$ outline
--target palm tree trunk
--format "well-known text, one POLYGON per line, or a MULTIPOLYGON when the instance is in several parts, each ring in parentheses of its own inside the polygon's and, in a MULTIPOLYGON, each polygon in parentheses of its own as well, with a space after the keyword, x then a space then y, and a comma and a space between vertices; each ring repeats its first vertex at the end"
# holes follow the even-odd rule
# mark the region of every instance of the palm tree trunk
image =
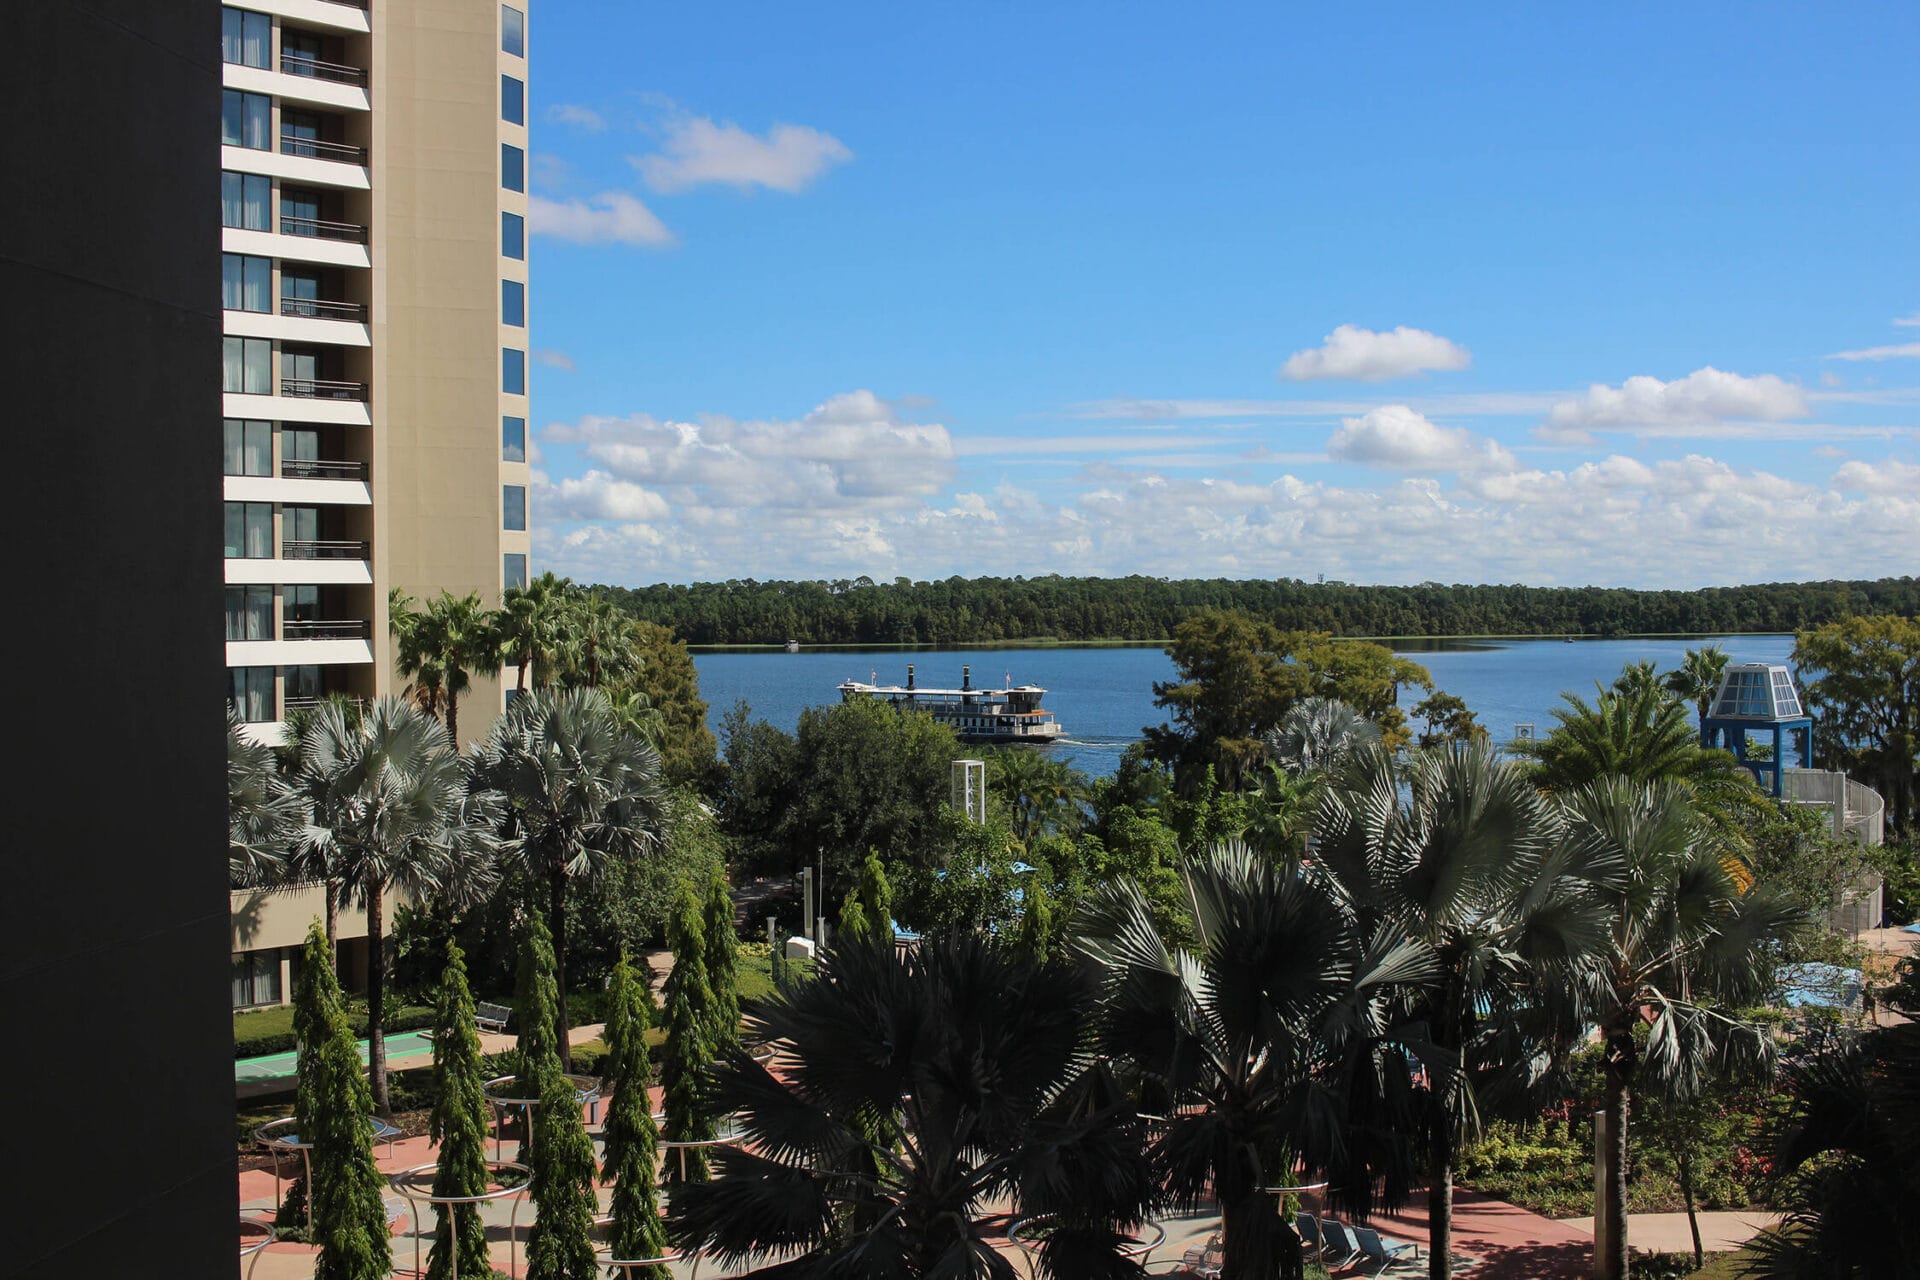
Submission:
POLYGON ((1451 1221, 1453 1206, 1452 1155, 1450 1132, 1445 1118, 1436 1107, 1432 1122, 1432 1151, 1429 1188, 1429 1280, 1447 1280, 1451 1275, 1451 1221))
POLYGON ((517 685, 516 694, 525 694, 526 689, 528 668, 531 656, 529 652, 523 652, 517 664, 517 685))
POLYGON ((556 865, 550 872, 550 904, 549 925, 554 944, 557 993, 556 1010, 556 1041, 563 1071, 571 1071, 566 965, 565 905, 567 878, 564 865, 556 865))
POLYGON ((1256 1188, 1245 1196, 1221 1200, 1221 1221, 1223 1241, 1223 1261, 1221 1280, 1300 1280, 1304 1273, 1304 1257, 1298 1236, 1281 1225, 1276 1198, 1256 1188))
POLYGON ((323 881, 324 893, 324 930, 335 972, 336 981, 340 978, 337 930, 337 923, 339 896, 339 887, 330 876, 323 881))
POLYGON ((1684 1138, 1678 1156, 1678 1172, 1692 1238, 1695 1270, 1700 1270, 1704 1265, 1703 1243, 1698 1223, 1691 1171, 1691 1141, 1684 1138))
POLYGON ((1606 1071, 1606 1142, 1596 1154, 1604 1163, 1604 1185, 1609 1229, 1599 1271, 1604 1280, 1627 1280, 1629 1252, 1626 1216, 1627 1212, 1626 1172, 1627 1156, 1627 1130, 1630 1105, 1630 1093, 1627 1061, 1617 1056, 1619 1051, 1615 1049, 1609 1058, 1606 1071))
POLYGON ((374 1108, 383 1115, 390 1113, 387 1084, 386 1053, 384 1042, 384 990, 385 982, 383 946, 383 884, 377 877, 369 875, 366 887, 367 908, 368 987, 369 1078, 374 1108))
POLYGON ((457 753, 459 749, 457 730, 457 695, 450 688, 447 693, 447 702, 446 725, 449 741, 453 750, 457 753))

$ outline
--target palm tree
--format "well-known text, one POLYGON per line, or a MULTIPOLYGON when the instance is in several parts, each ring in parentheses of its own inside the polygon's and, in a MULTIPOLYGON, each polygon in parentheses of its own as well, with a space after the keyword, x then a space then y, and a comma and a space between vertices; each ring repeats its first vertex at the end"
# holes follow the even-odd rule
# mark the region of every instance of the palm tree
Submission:
POLYGON ((477 779, 500 798, 505 814, 503 850, 548 889, 548 924, 556 953, 558 1042, 564 1055, 567 1043, 566 906, 569 884, 576 878, 597 876, 613 861, 657 849, 665 829, 665 794, 659 781, 659 755, 650 744, 622 730, 605 695, 593 688, 537 692, 516 698, 476 753, 477 779))
MULTIPOLYGON (((364 704, 337 692, 316 705, 289 709, 285 717, 285 739, 275 750, 276 767, 283 781, 298 799, 304 821, 309 820, 321 778, 304 770, 303 742, 318 713, 331 706, 350 726, 358 727, 364 715, 364 704)), ((340 850, 308 823, 304 825, 289 850, 282 874, 283 882, 319 882, 323 889, 323 933, 337 960, 338 912, 345 886, 339 865, 340 850)))
POLYGON ((1252 847, 1270 857, 1295 860, 1305 852, 1306 842, 1324 785, 1324 775, 1317 773, 1289 773, 1277 763, 1268 762, 1259 776, 1259 786, 1247 797, 1245 829, 1242 836, 1252 847))
POLYGON ((1006 747, 992 754, 989 790, 1000 797, 1007 807, 1012 834, 1025 845, 1047 832, 1077 830, 1085 816, 1081 805, 1087 794, 1086 778, 1064 761, 1056 760, 1030 748, 1006 747))
POLYGON ((1124 1232, 1138 1228, 1153 1194, 1139 1119, 1100 1061, 1087 1053, 1095 992, 1089 974, 1070 963, 1039 963, 1001 940, 970 932, 926 938, 913 952, 866 945, 837 947, 822 962, 821 980, 797 984, 761 1003, 749 1017, 750 1039, 783 1046, 778 1076, 737 1050, 715 1070, 715 1102, 743 1122, 745 1142, 715 1150, 715 1180, 677 1186, 670 1209, 677 1239, 730 1265, 788 1256, 749 1274, 784 1277, 854 1275, 880 1280, 943 1276, 1015 1280, 1014 1265, 994 1249, 1006 1228, 992 1212, 1002 1200, 1020 1217, 1046 1219, 1039 1256, 1043 1275, 1101 1280, 1139 1273, 1120 1253, 1124 1232))
POLYGON ((526 693, 530 667, 535 688, 551 684, 564 638, 569 604, 577 590, 568 578, 558 577, 548 570, 523 588, 507 588, 498 624, 502 660, 516 666, 516 693, 526 693))
POLYGON ((1378 1185, 1389 1203, 1406 1196, 1412 1167, 1403 1138, 1415 1113, 1407 1059, 1393 1044, 1395 1007, 1407 986, 1430 981, 1436 972, 1431 947, 1386 928, 1368 932, 1339 884, 1318 872, 1274 864, 1233 841, 1215 846, 1185 868, 1199 949, 1173 949, 1158 935, 1146 895, 1131 881, 1108 882, 1083 905, 1075 947, 1102 979, 1101 1045, 1140 1076, 1145 1096, 1173 1116, 1151 1148, 1156 1181, 1180 1204, 1217 1196, 1222 1218, 1225 1280, 1303 1275, 1300 1240, 1282 1222, 1268 1187, 1303 1173, 1331 1180, 1333 1201, 1363 1216, 1373 1208, 1378 1185))
POLYGON ((1411 1000, 1409 1014, 1425 1031, 1414 1040, 1427 1069, 1424 1127, 1429 1178, 1430 1275, 1437 1280, 1451 1274, 1452 1185, 1456 1150, 1477 1126, 1484 1086, 1531 1084, 1526 1067, 1565 1054, 1579 1027, 1542 1021, 1535 997, 1539 978, 1561 985, 1599 954, 1606 933, 1590 881, 1606 869, 1573 862, 1560 833, 1559 811, 1528 782, 1525 772, 1482 741, 1454 743, 1418 753, 1404 767, 1378 746, 1357 750, 1329 787, 1316 829, 1315 859, 1341 884, 1366 926, 1421 940, 1435 955, 1436 974, 1411 1000))
POLYGON ((1661 690, 1665 687, 1658 675, 1655 662, 1649 659, 1624 664, 1620 674, 1611 687, 1616 693, 1633 694, 1645 689, 1661 690))
POLYGON ((230 880, 233 887, 251 887, 270 883, 284 873, 288 854, 304 829, 304 809, 298 796, 276 772, 272 749, 247 737, 232 706, 227 709, 230 880))
POLYGON ((302 789, 312 800, 310 843, 365 904, 367 922, 369 1063, 374 1102, 383 1111, 388 1109, 384 1031, 384 913, 388 891, 396 891, 419 903, 432 896, 456 910, 480 898, 492 882, 484 797, 470 791, 466 764, 452 749, 445 731, 429 716, 400 698, 379 699, 358 722, 336 703, 317 708, 300 739, 302 789))
POLYGON ((1263 742, 1269 759, 1291 775, 1330 772, 1349 752, 1380 739, 1380 728, 1354 707, 1336 699, 1317 696, 1301 700, 1290 709, 1278 727, 1268 732, 1263 742))
POLYGON ((1664 687, 1677 697, 1694 705, 1697 711, 1701 741, 1705 740, 1707 718, 1713 698, 1723 678, 1729 660, 1727 654, 1716 645, 1687 650, 1680 666, 1665 676, 1664 687))
POLYGON ((1632 1096, 1643 1085, 1684 1097, 1712 1072, 1768 1068, 1772 1038, 1731 1011, 1757 1002, 1772 986, 1777 945, 1802 924, 1805 908, 1762 885, 1744 891, 1712 829, 1701 821, 1688 790, 1673 781, 1644 784, 1615 776, 1579 789, 1566 799, 1567 835, 1577 860, 1612 863, 1618 870, 1594 886, 1609 919, 1603 964, 1567 975, 1574 981, 1566 996, 1598 1028, 1605 1055, 1602 1105, 1606 1118, 1605 1142, 1598 1147, 1607 1229, 1596 1243, 1606 1280, 1624 1280, 1627 1273, 1626 1190, 1627 1131, 1632 1096), (1644 1054, 1634 1033, 1644 1022, 1647 1030, 1644 1054))
POLYGON ((611 600, 596 593, 573 597, 566 613, 559 654, 562 666, 561 679, 570 686, 582 684, 589 688, 598 688, 618 681, 636 671, 640 661, 627 618, 611 600))
POLYGON ((458 746, 458 705, 460 696, 469 690, 473 671, 488 669, 498 662, 501 643, 499 627, 493 612, 485 608, 478 593, 457 597, 444 590, 419 613, 412 608, 412 600, 395 587, 389 598, 389 622, 396 644, 396 666, 402 675, 414 679, 418 705, 437 716, 443 708, 449 739, 458 746))

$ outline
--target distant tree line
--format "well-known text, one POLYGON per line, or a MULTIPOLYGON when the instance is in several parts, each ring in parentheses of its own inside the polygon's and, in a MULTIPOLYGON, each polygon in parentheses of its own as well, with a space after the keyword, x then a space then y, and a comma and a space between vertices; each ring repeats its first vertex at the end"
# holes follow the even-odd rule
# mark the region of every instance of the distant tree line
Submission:
POLYGON ((1645 591, 1598 587, 1563 588, 1425 583, 1413 586, 1371 586, 1290 579, 1261 580, 1047 577, 913 580, 752 581, 593 588, 634 618, 660 623, 688 644, 957 644, 1038 639, 1165 641, 1188 618, 1204 610, 1236 609, 1284 631, 1319 631, 1341 636, 1580 635, 1802 631, 1852 616, 1920 614, 1920 578, 1761 584, 1687 591, 1645 591))

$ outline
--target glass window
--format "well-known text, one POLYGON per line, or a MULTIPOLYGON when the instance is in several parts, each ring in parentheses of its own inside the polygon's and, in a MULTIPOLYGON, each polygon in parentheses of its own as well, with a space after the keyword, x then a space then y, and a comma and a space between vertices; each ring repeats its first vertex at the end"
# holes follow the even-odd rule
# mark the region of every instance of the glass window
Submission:
POLYGON ((502 460, 510 462, 526 462, 526 421, 525 417, 502 416, 502 460))
POLYGON ((226 502, 225 507, 225 558, 273 558, 272 538, 273 512, 270 503, 226 502))
POLYGON ((301 461, 310 462, 319 460, 318 439, 319 434, 316 430, 283 428, 281 443, 283 461, 301 461))
POLYGON ((223 254, 223 309, 256 312, 269 312, 272 262, 269 258, 249 255, 223 254))
POLYGON ((271 722, 274 718, 274 667, 239 667, 228 668, 229 700, 241 720, 250 723, 271 722))
POLYGON ((527 510, 526 487, 519 485, 502 485, 503 529, 510 531, 526 531, 527 510))
POLYGON ((271 458, 271 424, 264 421, 223 419, 225 474, 237 476, 268 476, 272 475, 271 458))
POLYGON ((519 281, 503 279, 501 283, 502 291, 502 321, 506 326, 525 327, 525 284, 519 281))
POLYGON ((505 4, 501 4, 501 51, 520 58, 525 56, 525 14, 521 9, 505 4))
POLYGON ((315 585, 290 585, 283 588, 283 610, 285 619, 290 622, 316 621, 320 619, 320 588, 315 585))
POLYGON ((503 557, 503 589, 514 589, 525 590, 527 583, 527 556, 523 553, 505 553, 503 557))
POLYGON ((501 143, 501 180, 503 188, 516 192, 525 192, 524 156, 524 150, 511 144, 501 143))
POLYGON ((263 585, 231 586, 226 588, 226 639, 230 641, 262 641, 274 639, 272 612, 272 587, 263 585))
POLYGON ((283 700, 288 707, 311 705, 320 701, 324 694, 320 667, 316 665, 300 665, 283 668, 283 700))
POLYGON ((311 506, 285 506, 282 511, 282 536, 287 543, 300 542, 311 542, 319 540, 319 508, 311 506))
POLYGON ((222 52, 224 62, 259 68, 268 68, 271 42, 271 20, 266 14, 223 7, 222 52))
POLYGON ((503 73, 500 78, 501 84, 501 106, 502 120, 513 125, 525 125, 525 92, 524 83, 517 78, 503 73))
POLYGON ((525 260, 525 221, 522 215, 509 212, 502 212, 502 255, 507 258, 518 260, 525 260))
POLYGON ((503 347, 502 354, 502 391, 508 394, 526 395, 525 351, 503 347))
POLYGON ((226 336, 224 343, 223 391, 244 394, 271 394, 271 340, 226 336))
POLYGON ((236 1009, 258 1005, 277 1004, 281 1002, 280 963, 277 949, 245 953, 232 959, 232 1006, 236 1009))
POLYGON ((223 90, 222 144, 270 151, 271 98, 266 95, 244 93, 236 90, 223 90))
POLYGON ((230 171, 222 171, 222 205, 223 227, 270 231, 271 179, 263 175, 246 174, 230 171))

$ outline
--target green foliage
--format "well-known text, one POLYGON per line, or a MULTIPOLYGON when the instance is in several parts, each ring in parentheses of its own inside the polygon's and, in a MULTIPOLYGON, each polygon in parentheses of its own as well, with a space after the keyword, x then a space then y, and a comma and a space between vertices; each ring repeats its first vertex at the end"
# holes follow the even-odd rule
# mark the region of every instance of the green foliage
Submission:
MULTIPOLYGON (((704 928, 700 905, 690 889, 683 889, 669 928, 669 942, 675 962, 664 987, 666 1034, 661 1074, 666 1135, 673 1141, 697 1141, 712 1137, 715 1131, 704 1075, 715 1054, 711 1039, 714 998, 706 974, 704 928)), ((704 1148, 692 1148, 668 1164, 667 1179, 689 1181, 705 1181, 708 1171, 704 1148)))
POLYGON ((375 1166, 371 1132, 372 1100, 354 1037, 339 1006, 337 987, 332 983, 325 939, 316 923, 307 941, 308 970, 327 974, 304 982, 300 1026, 303 1039, 302 1078, 296 1098, 299 1133, 310 1142, 312 1242, 320 1247, 314 1273, 316 1280, 376 1280, 390 1271, 389 1239, 382 1194, 386 1184, 375 1166))
POLYGON ((1044 880, 1035 875, 1025 887, 1023 909, 1017 943, 1020 950, 1037 962, 1046 962, 1053 950, 1055 929, 1052 909, 1044 880))
POLYGON ((1837 766, 1881 794, 1891 823, 1905 832, 1920 820, 1920 790, 1916 789, 1916 761, 1920 759, 1920 616, 1920 609, 1907 608, 1907 617, 1848 617, 1797 634, 1793 656, 1814 722, 1814 756, 1826 767, 1837 766))
POLYGON ((1744 806, 1733 812, 1754 880, 1806 906, 1809 926, 1790 941, 1782 959, 1790 961, 1818 960, 1856 965, 1858 960, 1848 952, 1846 940, 1829 929, 1826 915, 1841 903, 1842 896, 1874 865, 1875 851, 1848 837, 1834 838, 1826 813, 1809 807, 1764 805, 1744 806))
POLYGON ((708 1042, 712 1056, 724 1057, 739 1046, 740 1002, 738 988, 738 943, 733 902, 725 876, 717 872, 708 880, 702 919, 703 943, 702 952, 710 995, 708 1042))
POLYGON ((598 1272, 591 1239, 592 1223, 597 1210, 594 1151, 587 1136, 573 1085, 566 1077, 555 1034, 555 959, 545 923, 538 913, 530 913, 523 947, 521 1009, 524 1025, 518 1037, 519 1087, 538 1097, 523 1161, 532 1168, 529 1193, 536 1211, 526 1244, 529 1280, 594 1280, 598 1272))
POLYGON ((528 913, 522 937, 519 975, 516 993, 517 1032, 515 1073, 520 1089, 537 1088, 550 1058, 555 1071, 564 1071, 554 1015, 558 999, 551 934, 543 917, 537 912, 528 913))
MULTIPOLYGON (((294 1029, 295 1004, 237 1012, 233 1015, 235 1058, 242 1059, 274 1055, 291 1051, 298 1047, 299 1039, 294 1029)), ((390 1035, 434 1026, 435 1012, 431 1006, 408 1004, 389 1008, 385 1021, 385 1032, 390 1035)), ((366 1038, 368 1019, 364 997, 345 1000, 345 1015, 356 1038, 366 1038)))
POLYGON ((1463 699, 1455 695, 1437 690, 1413 708, 1412 716, 1424 722, 1425 727, 1418 736, 1417 745, 1424 748, 1452 741, 1472 741, 1487 738, 1487 733, 1463 699))
MULTIPOLYGON (((657 1135, 649 1092, 650 1068, 644 1035, 648 1024, 648 1005, 643 984, 623 956, 612 973, 606 1034, 609 1049, 603 1083, 610 1093, 605 1128, 604 1175, 612 1183, 610 1244, 612 1258, 631 1259, 658 1256, 667 1245, 656 1193, 657 1135)), ((668 1280, 665 1268, 650 1268, 640 1273, 650 1280, 668 1280)))
POLYGON ((412 599, 396 587, 389 594, 389 627, 395 641, 395 663, 400 674, 413 680, 405 696, 421 710, 444 720, 450 737, 457 742, 459 698, 469 690, 472 674, 496 665, 500 646, 499 622, 495 613, 484 606, 478 592, 456 597, 444 590, 421 610, 414 610, 412 599))
MULTIPOLYGON (((489 1107, 485 1094, 481 1048, 474 1022, 474 1004, 468 984, 463 954, 456 944, 449 944, 436 1014, 433 1075, 434 1100, 428 1133, 439 1146, 433 1192, 437 1196, 469 1196, 484 1193, 488 1176, 486 1149, 489 1107)), ((491 1268, 485 1231, 477 1205, 435 1206, 437 1224, 429 1269, 430 1280, 457 1274, 484 1275, 491 1268)))
POLYGON ((1031 747, 1012 746, 995 750, 987 756, 989 796, 998 801, 1016 838, 1025 844, 1050 833, 1071 833, 1078 830, 1086 818, 1082 803, 1090 793, 1091 781, 1080 771, 1031 747))
POLYGON ((663 775, 669 785, 711 788, 716 782, 716 740, 707 722, 708 705, 699 695, 697 671, 685 643, 675 638, 669 629, 652 621, 632 620, 628 624, 629 637, 637 662, 637 671, 614 683, 613 694, 629 691, 641 693, 655 715, 656 727, 651 740, 661 755, 663 775))

